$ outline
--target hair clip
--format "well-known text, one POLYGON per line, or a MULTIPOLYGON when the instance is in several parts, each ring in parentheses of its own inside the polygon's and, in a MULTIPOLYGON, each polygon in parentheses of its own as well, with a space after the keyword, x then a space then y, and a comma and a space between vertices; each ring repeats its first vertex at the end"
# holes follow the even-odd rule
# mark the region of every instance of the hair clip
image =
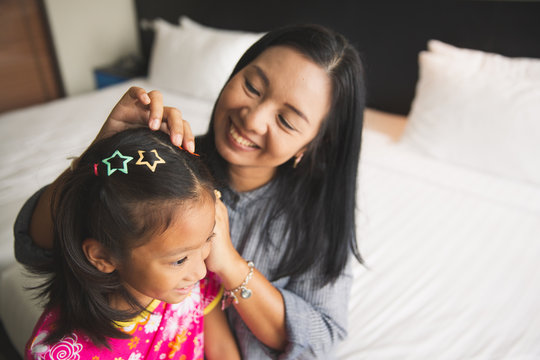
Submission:
POLYGON ((145 150, 138 150, 139 158, 136 163, 136 165, 147 165, 152 172, 156 172, 155 171, 157 164, 167 163, 158 155, 157 150, 154 149, 150 151, 153 152, 155 156, 158 160, 154 160, 152 164, 151 165, 149 161, 143 161, 145 150))
POLYGON ((199 157, 199 154, 197 154, 188 150, 183 148, 182 146, 178 146, 178 148, 189 153, 189 154, 199 157))
POLYGON ((98 174, 98 163, 94 163, 93 166, 94 175, 96 176, 100 176, 98 174))
POLYGON ((128 174, 127 165, 133 158, 134 157, 126 156, 122 155, 119 151, 120 150, 116 150, 111 156, 101 161, 107 165, 107 175, 109 176, 118 170, 119 171, 123 172, 124 174, 128 174), (115 167, 111 164, 110 160, 111 160, 116 157, 118 157, 122 159, 122 166, 120 167, 115 167))

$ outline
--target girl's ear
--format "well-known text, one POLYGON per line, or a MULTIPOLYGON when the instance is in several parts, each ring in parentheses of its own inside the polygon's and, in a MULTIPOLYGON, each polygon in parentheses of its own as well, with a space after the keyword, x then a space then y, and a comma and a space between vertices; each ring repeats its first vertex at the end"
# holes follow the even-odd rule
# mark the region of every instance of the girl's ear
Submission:
POLYGON ((108 252, 102 244, 95 239, 91 238, 88 238, 83 241, 82 246, 83 251, 85 255, 88 260, 95 268, 104 273, 111 273, 116 269, 116 265, 111 257, 108 252))

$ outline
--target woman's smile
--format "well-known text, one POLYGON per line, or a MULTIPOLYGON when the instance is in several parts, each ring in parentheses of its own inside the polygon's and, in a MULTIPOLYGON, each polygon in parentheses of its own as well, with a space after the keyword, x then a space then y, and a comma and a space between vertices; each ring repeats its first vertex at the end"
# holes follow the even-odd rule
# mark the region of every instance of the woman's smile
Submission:
POLYGON ((259 146, 241 134, 238 128, 231 122, 230 121, 229 136, 229 140, 235 145, 243 149, 248 150, 252 150, 260 148, 259 146))

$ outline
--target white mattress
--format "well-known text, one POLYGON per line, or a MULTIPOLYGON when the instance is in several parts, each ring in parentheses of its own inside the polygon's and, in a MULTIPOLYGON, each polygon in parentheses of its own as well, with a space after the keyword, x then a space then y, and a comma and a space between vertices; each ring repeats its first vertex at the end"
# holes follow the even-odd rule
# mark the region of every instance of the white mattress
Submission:
POLYGON ((364 140, 362 157, 358 217, 358 230, 361 251, 366 259, 366 267, 357 266, 350 310, 350 338, 338 351, 341 359, 540 359, 540 189, 526 184, 498 178, 424 157, 380 135, 368 132, 364 140))
MULTIPOLYGON (((366 266, 357 265, 349 310, 349 339, 337 349, 338 359, 538 359, 540 355, 540 251, 540 189, 527 184, 501 179, 427 158, 391 141, 380 133, 365 130, 359 184, 358 235, 366 266)), ((0 147, 3 158, 0 191, 0 268, 3 272, 0 284, 0 318, 20 352, 40 311, 23 289, 21 268, 14 265, 12 227, 16 215, 26 198, 43 185, 53 180, 69 163, 66 157, 79 154, 93 138, 113 105, 129 85, 123 84, 93 93, 0 115, 0 147)), ((179 107, 197 134, 204 133, 212 108, 212 103, 164 92, 165 103, 179 107)), ((131 82, 151 90, 150 85, 141 78, 131 82)))

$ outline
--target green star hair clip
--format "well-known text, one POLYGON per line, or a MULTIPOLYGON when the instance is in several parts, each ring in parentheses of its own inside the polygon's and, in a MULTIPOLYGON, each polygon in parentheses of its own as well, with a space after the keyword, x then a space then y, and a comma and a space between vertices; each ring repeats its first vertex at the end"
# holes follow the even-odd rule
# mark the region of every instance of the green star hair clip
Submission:
POLYGON ((107 175, 109 176, 118 170, 119 171, 123 172, 124 174, 128 174, 127 164, 133 159, 133 157, 127 156, 122 155, 119 151, 120 150, 116 150, 111 156, 101 161, 107 165, 107 175), (122 159, 122 166, 120 167, 114 167, 114 166, 110 161, 116 157, 122 159))

